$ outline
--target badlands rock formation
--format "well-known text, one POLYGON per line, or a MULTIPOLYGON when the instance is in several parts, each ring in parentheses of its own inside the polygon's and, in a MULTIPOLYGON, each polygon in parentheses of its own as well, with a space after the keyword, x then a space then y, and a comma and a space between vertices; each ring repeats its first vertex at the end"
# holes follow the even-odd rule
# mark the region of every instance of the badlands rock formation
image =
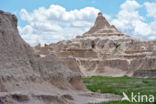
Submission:
POLYGON ((17 18, 13 15, 0 11, 0 104, 82 104, 87 103, 93 101, 98 101, 116 99, 116 96, 112 95, 99 95, 89 96, 91 92, 87 92, 87 91, 81 81, 80 73, 71 71, 64 63, 63 61, 56 57, 56 55, 50 54, 49 55, 40 57, 40 55, 36 55, 31 47, 22 39, 18 33, 17 26, 17 18))
POLYGON ((71 69, 76 72, 81 72, 82 75, 87 76, 99 75, 110 76, 120 76, 127 75, 132 76, 135 71, 141 69, 152 69, 156 68, 156 57, 155 53, 156 47, 156 41, 149 41, 141 39, 137 39, 130 37, 127 35, 123 34, 119 31, 117 29, 115 26, 109 24, 107 20, 103 17, 102 13, 99 13, 96 19, 94 26, 87 32, 82 35, 78 36, 75 38, 70 40, 66 40, 59 42, 55 44, 46 45, 45 47, 41 47, 35 48, 36 53, 47 55, 51 53, 53 53, 62 58, 69 67, 71 69))

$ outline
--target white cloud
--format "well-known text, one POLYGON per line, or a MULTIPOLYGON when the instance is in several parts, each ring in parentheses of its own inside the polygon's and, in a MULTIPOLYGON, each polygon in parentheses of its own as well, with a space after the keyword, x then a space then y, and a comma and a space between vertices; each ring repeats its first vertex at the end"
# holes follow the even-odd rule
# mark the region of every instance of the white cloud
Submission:
POLYGON ((135 25, 134 32, 134 33, 138 35, 142 35, 146 36, 151 34, 152 32, 152 31, 148 24, 145 23, 141 21, 137 21, 135 22, 134 23, 134 27, 135 25))
POLYGON ((116 25, 121 31, 127 34, 137 36, 147 36, 152 34, 153 33, 152 26, 151 26, 147 23, 144 22, 144 17, 140 16, 139 11, 136 9, 139 9, 143 6, 141 5, 134 0, 125 0, 127 1, 120 6, 121 9, 118 14, 116 19, 112 20, 112 24, 116 25))
POLYGON ((156 2, 145 2, 144 4, 146 8, 147 12, 147 16, 152 17, 154 17, 156 20, 156 2))
POLYGON ((156 40, 156 36, 149 36, 149 38, 147 39, 152 40, 156 40))
POLYGON ((155 34, 156 36, 156 20, 154 21, 152 21, 149 25, 150 29, 151 27, 152 33, 153 34, 155 34))
MULTIPOLYGON (((91 7, 87 7, 79 10, 75 9, 75 10, 68 11, 64 8, 62 6, 56 5, 51 5, 49 8, 41 7, 40 8, 35 10, 31 13, 27 12, 27 10, 23 9, 21 10, 20 15, 21 19, 28 22, 28 25, 27 25, 23 27, 19 27, 19 31, 24 39, 29 43, 32 45, 34 45, 40 42, 41 44, 48 43, 56 42, 65 39, 69 39, 81 34, 91 27, 93 24, 99 10, 95 8, 91 7)), ((106 15, 108 19, 111 16, 106 15)))
POLYGON ((128 0, 120 6, 120 8, 128 11, 132 11, 142 6, 139 4, 134 0, 128 0))

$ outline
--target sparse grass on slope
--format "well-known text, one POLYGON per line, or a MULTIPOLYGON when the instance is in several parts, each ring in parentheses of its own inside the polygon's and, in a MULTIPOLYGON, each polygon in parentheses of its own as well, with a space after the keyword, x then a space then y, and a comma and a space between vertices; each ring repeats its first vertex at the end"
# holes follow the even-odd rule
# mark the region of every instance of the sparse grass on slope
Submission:
POLYGON ((121 44, 117 44, 116 48, 113 50, 116 52, 121 48, 121 44))
MULTIPOLYGON (((131 78, 126 76, 124 77, 110 77, 96 76, 92 76, 94 77, 83 78, 83 81, 88 89, 94 92, 106 93, 110 93, 120 95, 122 96, 123 91, 124 92, 129 96, 130 96, 132 91, 133 92, 136 94, 141 93, 141 95, 154 95, 156 98, 156 79, 149 79, 135 78, 131 78)), ((124 102, 118 101, 114 101, 112 102, 98 103, 101 104, 149 104, 147 103, 136 103, 124 102)))

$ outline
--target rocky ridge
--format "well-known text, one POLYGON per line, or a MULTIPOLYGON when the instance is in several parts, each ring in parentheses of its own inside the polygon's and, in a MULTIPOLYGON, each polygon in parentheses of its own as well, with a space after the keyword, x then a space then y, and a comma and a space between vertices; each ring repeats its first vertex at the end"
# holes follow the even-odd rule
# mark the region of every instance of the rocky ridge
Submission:
POLYGON ((156 67, 156 55, 154 54, 156 50, 156 41, 148 41, 146 40, 133 38, 127 35, 123 34, 114 26, 109 24, 108 22, 102 14, 103 13, 99 13, 96 19, 94 26, 87 32, 82 35, 80 35, 75 38, 74 39, 61 41, 57 43, 48 45, 44 47, 42 47, 34 48, 37 54, 47 55, 53 53, 57 55, 58 57, 62 58, 69 67, 70 68, 76 72, 81 72, 82 75, 87 76, 99 75, 108 76, 122 76, 127 75, 132 76, 135 71, 141 69, 155 69, 156 67))

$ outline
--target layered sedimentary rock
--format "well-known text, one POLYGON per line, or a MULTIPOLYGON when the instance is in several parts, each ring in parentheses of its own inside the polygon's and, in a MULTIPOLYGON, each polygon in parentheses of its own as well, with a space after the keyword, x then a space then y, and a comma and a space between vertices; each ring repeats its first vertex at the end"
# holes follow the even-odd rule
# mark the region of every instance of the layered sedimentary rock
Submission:
MULTIPOLYGON (((0 11, 0 104, 80 104, 87 103, 90 101, 96 101, 97 99, 104 100, 110 100, 109 96, 113 99, 112 95, 108 95, 107 98, 103 94, 104 98, 100 98, 96 94, 96 97, 92 97, 86 94, 88 94, 86 89, 80 80, 81 79, 80 72, 78 71, 70 70, 64 63, 64 62, 55 55, 54 54, 42 55, 41 56, 34 53, 33 49, 22 39, 18 33, 17 26, 17 20, 15 16, 8 13, 6 13, 2 11, 0 11)), ((75 60, 71 59, 72 63, 70 64, 74 65, 70 68, 79 68, 79 67, 73 64, 75 60)), ((115 100, 117 98, 115 97, 114 97, 115 100)))
MULTIPOLYGON (((79 69, 83 75, 88 76, 96 75, 113 76, 133 75, 133 74, 136 70, 143 69, 152 69, 156 68, 156 57, 155 53, 156 47, 155 41, 149 41, 141 39, 136 39, 129 36, 121 33, 115 26, 109 24, 107 20, 103 17, 102 13, 99 13, 96 19, 94 26, 87 32, 86 32, 82 35, 70 40, 66 40, 53 44, 51 44, 45 47, 40 47, 40 49, 35 49, 37 53, 45 55, 46 51, 46 54, 53 53, 63 59, 67 59, 67 58, 71 57, 75 60, 75 66, 76 64, 80 67, 79 68, 75 68, 72 70, 77 70, 79 73, 79 69)), ((72 64, 68 64, 69 68, 72 64)))

